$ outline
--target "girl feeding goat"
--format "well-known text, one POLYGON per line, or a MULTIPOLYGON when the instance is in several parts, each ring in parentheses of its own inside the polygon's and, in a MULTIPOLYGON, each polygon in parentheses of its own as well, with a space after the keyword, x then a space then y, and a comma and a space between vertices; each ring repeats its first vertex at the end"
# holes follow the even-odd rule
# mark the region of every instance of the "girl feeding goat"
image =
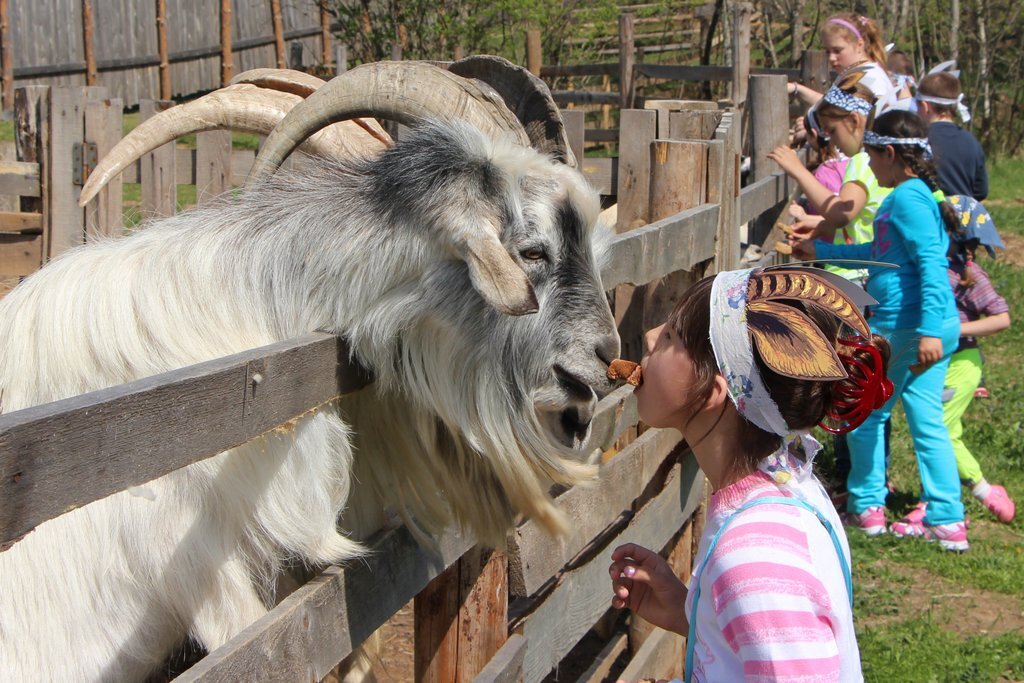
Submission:
POLYGON ((850 430, 887 399, 892 387, 884 377, 889 347, 883 338, 872 338, 860 310, 869 300, 858 287, 830 273, 792 266, 781 269, 727 271, 700 282, 686 293, 665 324, 648 332, 637 401, 640 418, 650 425, 680 430, 713 488, 705 530, 700 542, 695 572, 687 589, 658 554, 631 543, 614 549, 610 569, 614 608, 627 607, 654 624, 687 636, 687 680, 743 680, 751 676, 773 677, 796 671, 818 674, 821 680, 861 680, 860 664, 852 620, 850 554, 839 518, 811 467, 820 446, 807 431, 819 422, 836 431, 850 430), (842 323, 862 336, 839 336, 842 323))

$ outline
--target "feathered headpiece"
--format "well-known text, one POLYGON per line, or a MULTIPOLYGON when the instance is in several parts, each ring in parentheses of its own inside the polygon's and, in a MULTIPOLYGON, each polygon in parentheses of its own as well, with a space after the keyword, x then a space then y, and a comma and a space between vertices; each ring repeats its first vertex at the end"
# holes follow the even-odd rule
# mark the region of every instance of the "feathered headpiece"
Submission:
POLYGON ((838 354, 833 340, 826 337, 806 314, 784 302, 798 301, 828 313, 853 330, 862 341, 852 342, 868 347, 862 340, 872 337, 861 308, 876 302, 860 288, 839 276, 816 268, 790 265, 774 268, 719 272, 712 286, 710 336, 718 367, 728 384, 730 397, 740 414, 763 430, 785 437, 792 432, 764 384, 754 358, 753 349, 755 345, 765 365, 780 375, 814 381, 852 380, 853 395, 835 394, 839 406, 828 417, 841 424, 825 426, 832 431, 848 431, 860 424, 870 411, 879 407, 891 396, 892 386, 882 373, 880 357, 870 368, 850 356, 838 354))

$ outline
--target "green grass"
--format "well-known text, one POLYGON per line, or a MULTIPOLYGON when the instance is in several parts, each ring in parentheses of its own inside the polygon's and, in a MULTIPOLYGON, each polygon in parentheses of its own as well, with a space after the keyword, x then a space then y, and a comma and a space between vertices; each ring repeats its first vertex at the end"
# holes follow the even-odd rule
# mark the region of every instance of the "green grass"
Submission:
MULTIPOLYGON (((922 540, 890 537, 867 538, 860 533, 849 533, 854 562, 855 614, 865 678, 870 681, 1024 681, 1024 412, 1024 375, 1021 371, 1024 345, 1024 196, 1024 160, 1002 160, 990 168, 990 199, 985 203, 1009 248, 994 262, 986 256, 979 257, 998 291, 1008 300, 1014 322, 1009 330, 981 341, 986 360, 985 380, 993 398, 974 400, 964 417, 965 439, 990 482, 1004 485, 1021 507, 1012 525, 1001 525, 965 491, 964 499, 969 517, 971 549, 965 554, 948 553, 922 540)), ((907 426, 901 409, 894 413, 890 478, 897 492, 890 499, 890 514, 897 518, 918 500, 920 483, 907 426)), ((830 452, 825 451, 820 462, 826 479, 830 468, 830 452)))

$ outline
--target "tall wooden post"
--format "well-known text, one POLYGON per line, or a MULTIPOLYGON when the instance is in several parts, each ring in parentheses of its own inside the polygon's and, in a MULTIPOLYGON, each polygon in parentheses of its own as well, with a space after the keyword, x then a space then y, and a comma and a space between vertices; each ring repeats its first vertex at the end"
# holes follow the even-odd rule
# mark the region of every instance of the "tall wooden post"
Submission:
MULTIPOLYGON (((657 112, 652 110, 627 109, 620 112, 619 166, 617 194, 618 204, 616 231, 621 233, 646 225, 648 216, 650 196, 650 149, 657 135, 657 112)), ((639 361, 643 353, 643 286, 636 287, 624 283, 615 288, 614 311, 616 323, 622 342, 622 358, 639 361)))
POLYGON ((424 683, 468 683, 476 677, 507 639, 508 606, 507 557, 498 551, 486 550, 478 546, 473 548, 417 595, 414 602, 415 628, 415 680, 424 683))
POLYGON ((95 85, 97 80, 97 67, 95 57, 93 41, 94 21, 93 17, 92 0, 82 0, 83 45, 85 54, 86 68, 86 85, 95 85))
POLYGON ((526 34, 527 46, 527 69, 536 76, 540 76, 543 59, 541 32, 536 29, 529 29, 526 34))
POLYGON ((620 76, 620 110, 633 108, 635 97, 634 69, 635 59, 634 24, 635 20, 634 14, 626 13, 619 16, 619 54, 620 76))
POLYGON ((827 54, 821 50, 808 50, 802 53, 800 82, 818 92, 826 92, 831 82, 827 54))
POLYGON ((169 62, 167 31, 166 0, 156 0, 156 16, 158 51, 159 57, 160 99, 168 100, 172 97, 169 62))
MULTIPOLYGON (((781 170, 777 163, 767 158, 767 154, 778 146, 787 143, 789 130, 788 99, 786 88, 787 78, 780 75, 755 75, 750 78, 750 98, 748 110, 750 115, 751 153, 751 173, 753 181, 761 180, 781 170)), ((766 212, 753 223, 748 233, 748 243, 761 245, 770 232, 781 207, 766 212)))
POLYGON ((732 77, 731 99, 736 106, 742 109, 747 99, 747 82, 750 74, 751 40, 751 16, 754 8, 748 3, 737 3, 734 7, 732 51, 733 79, 732 77))
POLYGON ((273 28, 275 45, 275 55, 277 68, 282 69, 287 68, 283 30, 283 25, 280 0, 271 0, 271 11, 273 28))
POLYGON ((324 6, 320 6, 320 12, 321 34, 321 63, 327 65, 331 63, 332 56, 330 22, 330 14, 324 6))
MULTIPOLYGON (((140 160, 141 208, 145 216, 170 216, 176 213, 177 192, 175 160, 175 143, 172 141, 146 154, 140 160)), ((145 120, 173 106, 174 102, 164 101, 142 100, 140 104, 140 121, 145 120)))
POLYGON ((2 110, 9 110, 14 106, 13 88, 14 79, 13 74, 13 51, 11 39, 9 16, 9 0, 0 0, 0 64, 0 97, 2 97, 2 110))
POLYGON ((220 20, 221 56, 221 76, 222 86, 227 86, 233 77, 233 57, 231 41, 231 36, 232 8, 231 4, 232 0, 221 0, 220 20))

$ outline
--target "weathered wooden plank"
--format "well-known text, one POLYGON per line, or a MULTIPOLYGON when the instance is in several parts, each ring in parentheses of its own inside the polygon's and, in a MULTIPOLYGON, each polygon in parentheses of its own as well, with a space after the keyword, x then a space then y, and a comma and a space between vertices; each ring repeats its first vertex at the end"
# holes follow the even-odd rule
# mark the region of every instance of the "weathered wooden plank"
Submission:
POLYGON ((623 283, 643 284, 678 270, 690 270, 696 264, 714 257, 715 233, 720 209, 719 205, 705 204, 615 237, 610 246, 612 253, 610 263, 601 274, 606 290, 623 283))
POLYGON ((617 187, 618 215, 617 231, 621 233, 647 223, 649 200, 650 155, 649 148, 656 136, 657 126, 657 112, 648 110, 622 110, 620 114, 619 170, 617 187))
POLYGON ((313 334, 75 397, 0 415, 0 547, 17 540, 42 522, 97 499, 143 483, 247 441, 340 395, 365 386, 368 378, 350 363, 346 345, 335 336, 313 334))
POLYGON ((43 218, 41 213, 25 212, 0 212, 0 232, 24 233, 37 234, 42 232, 43 218))
POLYGON ((230 189, 232 184, 232 137, 230 131, 206 131, 197 134, 197 140, 195 160, 195 180, 197 204, 202 204, 230 189))
POLYGON ((615 634, 606 644, 594 659, 590 666, 578 677, 576 683, 603 683, 608 677, 615 663, 621 654, 627 649, 628 639, 626 634, 615 634))
MULTIPOLYGON (((174 215, 176 211, 177 196, 176 183, 175 143, 172 141, 142 156, 140 163, 141 202, 140 206, 143 216, 147 218, 169 216, 174 215)), ((140 105, 140 120, 145 120, 173 106, 174 102, 161 100, 143 100, 140 105)))
POLYGON ((660 629, 656 629, 645 641, 618 678, 629 681, 639 680, 644 677, 662 679, 672 678, 683 673, 673 666, 673 659, 678 659, 680 654, 685 648, 685 638, 677 634, 660 629))
POLYGON ((609 449, 623 432, 638 421, 636 400, 633 394, 634 387, 626 385, 617 389, 600 401, 591 423, 591 430, 587 442, 581 450, 586 453, 596 449, 603 451, 609 449))
POLYGON ((784 172, 778 172, 741 188, 739 196, 739 224, 747 223, 787 198, 795 185, 784 172))
POLYGON ((176 679, 182 683, 225 681, 267 682, 320 680, 340 661, 436 577, 472 547, 473 540, 450 532, 439 541, 439 553, 433 554, 420 547, 403 526, 383 533, 370 543, 370 552, 346 568, 331 567, 290 595, 271 611, 176 679))
MULTIPOLYGON (((86 103, 85 114, 85 139, 97 145, 97 159, 103 159, 122 138, 123 103, 120 99, 106 100, 91 100, 86 103)), ((106 236, 116 236, 123 233, 123 179, 119 176, 111 179, 104 187, 96 198, 87 205, 85 226, 87 237, 106 236)))
POLYGON ((618 158, 577 158, 580 165, 580 170, 586 178, 589 184, 598 192, 603 195, 614 195, 617 184, 617 178, 619 163, 618 158))
POLYGON ((714 137, 709 150, 709 190, 708 201, 713 203, 718 202, 722 207, 720 218, 714 267, 716 271, 731 270, 739 267, 740 253, 739 221, 737 217, 740 210, 739 204, 740 188, 740 123, 738 110, 733 109, 725 112, 721 121, 714 133, 714 137))
POLYGON ((558 586, 549 593, 542 604, 519 625, 530 644, 529 656, 524 664, 523 683, 535 683, 543 679, 549 672, 609 608, 611 595, 607 571, 611 549, 624 542, 635 542, 651 548, 663 548, 703 499, 704 477, 692 456, 687 456, 681 465, 676 466, 663 491, 639 512, 628 526, 588 563, 561 576, 558 586))
POLYGON ((596 485, 587 487, 574 487, 562 493, 557 499, 557 504, 574 522, 569 534, 561 538, 552 538, 536 521, 528 520, 519 525, 509 536, 509 591, 517 597, 532 595, 575 558, 597 537, 629 511, 663 461, 681 440, 678 431, 650 429, 602 466, 596 485))
POLYGON ((483 670, 473 679, 473 683, 517 683, 521 680, 523 664, 528 647, 528 640, 520 634, 512 634, 483 670))
POLYGON ((25 197, 21 198, 21 211, 41 213, 43 224, 42 228, 41 259, 46 260, 49 248, 51 217, 48 210, 50 187, 49 130, 50 88, 42 86, 31 86, 16 89, 14 94, 15 104, 15 140, 18 159, 25 162, 38 163, 40 167, 40 194, 39 198, 25 197))
POLYGON ((556 90, 551 93, 554 101, 559 105, 574 104, 617 104, 619 100, 619 93, 614 93, 583 91, 568 91, 556 90))
POLYGON ((0 195, 16 195, 26 197, 40 197, 39 163, 22 162, 7 160, 0 163, 0 195))
POLYGON ((6 234, 0 233, 0 277, 17 277, 26 276, 32 273, 40 267, 42 259, 43 238, 41 234, 6 234))
POLYGON ((86 99, 86 89, 79 87, 53 87, 51 91, 50 126, 50 152, 51 186, 49 196, 49 211, 50 237, 48 258, 53 258, 67 250, 84 242, 84 210, 78 207, 77 202, 82 187, 73 184, 73 144, 82 142, 84 135, 84 110, 86 99))
POLYGON ((585 118, 584 110, 579 109, 564 109, 559 112, 563 120, 566 136, 569 142, 570 147, 579 165, 584 158, 585 118))

